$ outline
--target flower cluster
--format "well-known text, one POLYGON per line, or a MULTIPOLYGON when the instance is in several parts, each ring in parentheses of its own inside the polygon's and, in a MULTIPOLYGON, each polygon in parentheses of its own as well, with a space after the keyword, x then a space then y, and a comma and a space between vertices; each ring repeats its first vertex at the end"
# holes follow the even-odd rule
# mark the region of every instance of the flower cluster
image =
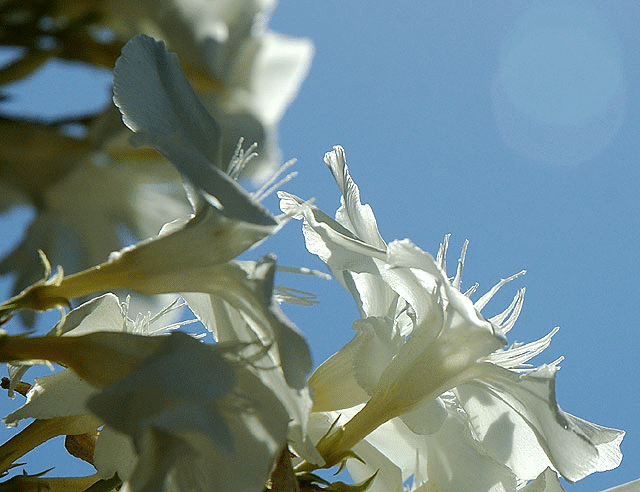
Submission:
MULTIPOLYGON (((525 272, 504 279, 474 303, 469 299, 475 288, 463 294, 460 290, 466 243, 453 279, 446 274, 447 236, 435 259, 407 240, 386 244, 380 236, 371 207, 361 204, 359 190, 349 173, 343 148, 336 147, 324 157, 343 195, 335 220, 308 204, 295 216, 304 221, 303 230, 308 250, 319 256, 352 295, 362 316, 353 323, 355 338, 316 369, 308 381, 315 395, 311 428, 316 430, 318 449, 328 463, 335 464, 354 451, 361 460, 349 460, 347 466, 356 480, 377 474, 370 490, 402 490, 402 485, 411 480, 413 490, 513 490, 532 480, 540 482, 550 470, 570 482, 576 481, 594 472, 615 468, 623 458, 618 447, 625 433, 590 423, 562 411, 556 403, 554 385, 558 361, 533 368, 526 363, 547 348, 556 329, 538 341, 506 347, 506 335, 514 325, 524 302, 524 289, 520 290, 504 311, 486 320, 481 311, 500 287, 525 272), (331 432, 325 433, 328 424, 334 425, 331 432)), ((282 210, 292 213, 305 202, 292 195, 280 192, 282 210)))
MULTIPOLYGON (((44 336, 0 333, 0 361, 9 363, 8 394, 23 393, 27 400, 3 419, 10 428, 27 418, 33 421, 0 447, 0 474, 6 475, 28 451, 57 436, 64 436, 68 453, 93 465, 93 476, 53 477, 27 470, 0 483, 11 490, 169 492, 224 490, 261 491, 344 491, 552 492, 561 490, 560 477, 570 483, 620 465, 623 432, 593 424, 559 409, 554 386, 559 360, 536 367, 529 362, 546 349, 557 329, 535 342, 507 345, 507 335, 516 323, 524 302, 524 289, 519 290, 505 310, 487 319, 481 312, 497 291, 524 271, 503 280, 473 302, 475 289, 460 291, 466 242, 453 278, 446 271, 447 235, 435 259, 408 240, 384 242, 372 210, 361 202, 359 190, 350 175, 342 147, 335 147, 324 159, 342 194, 335 220, 298 196, 279 191, 281 214, 269 212, 261 200, 289 179, 277 172, 276 126, 307 70, 313 47, 306 41, 286 38, 265 28, 272 1, 161 1, 93 3, 92 16, 80 5, 52 2, 47 11, 49 35, 63 46, 64 57, 105 64, 113 48, 122 52, 114 65, 113 98, 134 148, 120 146, 121 127, 110 119, 114 108, 86 122, 88 136, 73 145, 52 126, 24 124, 29 132, 39 132, 52 143, 48 175, 30 177, 15 170, 1 176, 2 185, 35 204, 39 213, 25 241, 0 264, 1 271, 19 271, 21 283, 31 276, 24 255, 39 253, 46 274, 0 306, 3 323, 17 312, 59 309, 61 318, 44 336), (270 254, 256 260, 237 259, 274 235, 292 219, 302 220, 307 249, 325 263, 334 278, 352 295, 360 314, 352 340, 312 371, 311 350, 301 331, 287 319, 280 304, 296 296, 275 294, 276 259, 270 254), (154 315, 131 316, 129 300, 122 301, 114 290, 151 296, 172 294, 181 298, 154 315), (74 234, 62 250, 73 258, 78 243, 87 254, 73 263, 76 273, 66 275, 59 256, 60 223, 74 234), (113 31, 116 40, 97 46, 84 36, 94 17, 113 31), (33 365, 57 363, 60 369, 29 384, 22 380, 33 365), (347 466, 354 484, 323 478, 321 469, 347 466), (133 244, 123 247, 114 229, 123 220, 134 232, 133 244), (79 189, 86 193, 85 219, 70 204, 79 189), (245 177, 262 187, 249 192, 238 180, 245 177), (157 235, 146 234, 157 221, 164 224, 157 235), (95 197, 91 185, 107 191, 95 197), (97 229, 88 228, 86 220, 100 224, 97 229), (119 36, 133 36, 125 45, 119 36), (59 267, 53 274, 50 259, 59 267)), ((21 60, 4 77, 28 69, 21 60)), ((44 25, 24 20, 22 28, 44 25)), ((638 482, 616 490, 637 490, 638 482)))
MULTIPOLYGON (((23 79, 52 59, 112 69, 127 40, 141 32, 165 41, 182 58, 182 67, 198 95, 172 67, 162 67, 158 73, 127 64, 146 60, 147 65, 163 63, 161 59, 143 56, 131 61, 126 49, 120 69, 129 73, 115 82, 119 106, 127 106, 132 113, 124 119, 128 126, 138 116, 130 106, 153 108, 151 133, 132 140, 115 105, 109 104, 102 112, 44 122, 1 119, 3 158, 0 167, 0 212, 17 205, 28 205, 36 215, 20 245, 0 262, 0 273, 15 273, 14 294, 37 280, 40 274, 37 249, 45 251, 50 261, 74 272, 104 261, 110 253, 129 243, 154 236, 163 224, 188 214, 190 209, 175 162, 170 163, 159 154, 170 150, 161 145, 154 149, 140 147, 144 139, 170 138, 152 132, 167 130, 177 138, 181 130, 189 135, 182 148, 174 144, 171 158, 196 159, 225 173, 232 162, 236 162, 235 175, 261 186, 279 166, 280 154, 277 144, 277 127, 284 112, 295 96, 309 68, 314 46, 307 40, 288 37, 268 30, 267 23, 275 2, 254 0, 205 2, 198 0, 105 1, 70 3, 45 0, 32 3, 11 0, 3 5, 0 23, 0 44, 23 47, 25 55, 0 69, 0 85, 23 79), (261 149, 250 159, 235 159, 240 139, 261 149), (161 129, 157 125, 170 114, 182 120, 167 121, 161 129), (178 114, 170 107, 175 104, 197 104, 179 109, 178 114), (39 46, 45 37, 55 49, 39 46), (76 129, 71 137, 68 128, 76 129)), ((197 185, 206 188, 213 178, 202 172, 197 185)))

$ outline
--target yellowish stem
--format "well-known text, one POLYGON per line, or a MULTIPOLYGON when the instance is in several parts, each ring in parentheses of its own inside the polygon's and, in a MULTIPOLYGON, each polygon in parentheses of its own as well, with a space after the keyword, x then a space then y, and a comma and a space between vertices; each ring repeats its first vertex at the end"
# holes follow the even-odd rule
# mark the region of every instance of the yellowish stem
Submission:
POLYGON ((97 417, 90 415, 61 417, 49 419, 37 419, 19 433, 4 443, 0 448, 0 474, 6 472, 17 459, 41 444, 54 437, 61 435, 75 435, 95 431, 102 423, 97 417))

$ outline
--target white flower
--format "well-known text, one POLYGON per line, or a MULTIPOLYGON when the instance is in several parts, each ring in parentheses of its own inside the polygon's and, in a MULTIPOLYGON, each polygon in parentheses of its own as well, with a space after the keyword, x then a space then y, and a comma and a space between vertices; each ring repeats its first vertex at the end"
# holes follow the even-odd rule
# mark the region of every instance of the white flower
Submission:
MULTIPOLYGON (((417 434, 400 418, 394 418, 383 424, 353 447, 353 451, 362 461, 354 459, 347 460, 347 467, 355 482, 360 482, 377 473, 369 490, 373 492, 432 491, 444 492, 515 491, 516 477, 507 467, 494 459, 472 438, 466 417, 452 395, 448 393, 429 409, 423 409, 420 416, 427 419, 434 413, 440 414, 437 429, 425 434, 417 434), (411 484, 409 489, 402 486, 411 484)), ((361 405, 352 408, 312 414, 310 425, 318 436, 327 431, 327 426, 337 420, 338 425, 343 425, 361 409, 361 405)))
POLYGON ((39 338, 5 338, 0 342, 2 359, 39 357, 63 363, 71 369, 38 379, 29 394, 27 403, 4 420, 10 424, 24 418, 51 419, 67 418, 79 423, 93 416, 92 425, 84 433, 104 424, 96 443, 93 462, 102 478, 109 478, 117 472, 127 490, 140 491, 173 490, 261 490, 285 444, 290 417, 281 402, 284 392, 278 393, 264 383, 260 373, 272 371, 274 367, 259 367, 259 354, 269 349, 272 342, 247 344, 235 343, 207 345, 183 333, 160 336, 135 335, 127 331, 140 329, 140 323, 132 324, 123 313, 115 296, 109 294, 73 310, 60 328, 64 336, 39 338))
MULTIPOLYGON (((292 364, 289 359, 297 356, 300 351, 295 340, 275 334, 277 345, 266 350, 262 349, 250 356, 253 367, 265 369, 257 373, 264 385, 270 388, 284 406, 290 418, 288 436, 289 446, 300 456, 315 463, 323 463, 307 434, 307 423, 312 405, 312 401, 308 387, 291 383, 292 377, 287 377, 281 368, 292 364)), ((274 334, 248 316, 221 298, 207 294, 193 293, 185 293, 184 296, 190 308, 211 333, 216 341, 223 344, 238 344, 262 347, 266 340, 274 339, 274 334)), ((298 381, 303 385, 308 372, 298 363, 299 376, 298 381)), ((272 308, 278 317, 286 323, 284 315, 275 304, 272 308)), ((273 276, 273 269, 269 265, 269 273, 273 276)))
POLYGON ((88 401, 88 407, 111 428, 131 439, 137 456, 136 467, 126 479, 132 491, 162 491, 165 481, 175 484, 178 490, 262 490, 275 461, 285 444, 289 416, 276 396, 245 363, 227 360, 224 347, 204 344, 184 334, 175 333, 164 339, 165 343, 128 375, 102 390, 88 401))
POLYGON ((280 354, 280 362, 288 382, 298 389, 304 386, 306 375, 311 368, 311 357, 309 349, 302 335, 274 309, 272 298, 273 277, 275 258, 267 256, 258 263, 230 261, 236 256, 256 244, 277 229, 279 225, 269 226, 253 224, 224 217, 217 208, 205 201, 198 194, 192 194, 195 215, 166 225, 158 236, 112 254, 108 261, 85 271, 63 277, 60 271, 53 277, 37 283, 0 306, 0 313, 6 314, 21 309, 45 310, 64 304, 75 298, 104 290, 127 289, 146 294, 159 294, 183 292, 200 292, 212 294, 226 301, 269 332, 269 338, 288 348, 280 354))
MULTIPOLYGON (((76 139, 61 135, 60 126, 10 121, 0 123, 3 129, 3 169, 0 175, 0 210, 25 201, 35 207, 36 217, 21 245, 0 263, 0 273, 17 272, 14 293, 37 280, 37 249, 42 249, 54 263, 63 265, 68 271, 76 271, 105 260, 107 253, 121 247, 123 230, 135 240, 144 239, 155 233, 162 224, 179 216, 186 206, 174 174, 170 179, 170 190, 161 189, 166 182, 166 163, 155 154, 134 152, 114 143, 113 137, 122 132, 122 126, 112 107, 99 116, 78 120, 87 130, 87 137, 76 139), (141 203, 156 194, 153 206, 141 203), (96 168, 91 160, 100 160, 102 167, 96 168), (150 192, 151 181, 158 185, 150 192), (83 204, 81 212, 77 205, 81 200, 83 204)), ((85 41, 74 48, 69 56, 111 68, 122 39, 144 32, 164 37, 183 57, 191 80, 197 85, 219 124, 217 139, 210 136, 220 160, 212 161, 225 172, 241 137, 250 145, 257 142, 260 152, 237 172, 260 183, 270 176, 280 159, 276 141, 277 125, 285 110, 295 96, 308 70, 313 50, 310 41, 289 38, 266 30, 265 26, 274 1, 211 2, 198 0, 146 0, 139 2, 122 1, 95 2, 89 7, 77 4, 61 5, 41 19, 56 32, 67 29, 69 19, 100 19, 88 27, 105 26, 111 28, 116 39, 107 43, 95 43, 82 23, 76 28, 85 41)), ((212 178, 201 171, 196 184, 205 188, 212 178)), ((40 62, 52 53, 39 51, 33 62, 40 62)), ((228 211, 245 210, 234 203, 226 201, 228 211)), ((237 194, 223 194, 217 198, 222 202, 237 194)), ((146 85, 143 92, 149 92, 152 86, 146 85)))
MULTIPOLYGON (((558 471, 567 481, 577 481, 594 472, 608 470, 618 466, 622 458, 619 447, 624 432, 595 425, 563 412, 557 405, 555 394, 555 384, 556 364, 546 365, 533 369, 525 368, 526 362, 546 348, 550 342, 552 333, 539 341, 496 352, 485 357, 473 377, 464 379, 456 384, 455 392, 469 417, 475 435, 491 455, 509 466, 521 480, 534 480, 545 468, 550 467, 558 471), (510 430, 502 433, 495 431, 497 425, 510 430)), ((424 254, 405 242, 391 244, 389 255, 390 261, 393 265, 417 266, 425 259, 424 254)), ((507 319, 497 327, 505 334, 513 325, 517 319, 517 315, 507 319)), ((477 307, 481 307, 489 300, 486 296, 477 307)), ((459 350, 466 350, 461 342, 459 350)), ((411 343, 412 335, 407 343, 411 343)))
MULTIPOLYGON (((502 350, 507 332, 513 327, 522 306, 524 291, 520 291, 506 310, 487 321, 479 312, 498 289, 514 277, 503 280, 474 304, 467 296, 459 291, 464 251, 453 281, 447 277, 445 260, 447 241, 442 245, 436 260, 406 240, 385 245, 380 237, 369 207, 360 203, 358 189, 349 176, 342 148, 337 148, 325 158, 342 191, 342 204, 334 220, 309 206, 297 216, 304 219, 303 229, 308 249, 319 256, 355 298, 363 317, 354 324, 357 333, 353 340, 319 367, 308 381, 316 396, 315 411, 336 411, 364 404, 348 422, 319 442, 318 449, 329 463, 335 463, 344 457, 346 452, 369 434, 368 442, 374 438, 380 425, 400 419, 415 435, 414 449, 405 449, 403 454, 413 456, 420 440, 437 433, 447 421, 449 410, 443 413, 440 395, 450 390, 467 419, 468 434, 488 457, 509 467, 519 480, 533 480, 549 466, 568 480, 575 481, 591 473, 616 467, 621 459, 619 445, 625 433, 586 422, 562 411, 557 405, 554 390, 556 364, 533 369, 524 364, 548 345, 553 332, 539 341, 502 350)), ((286 210, 303 202, 298 198, 281 193, 281 209, 286 210)), ((397 456, 389 439, 377 440, 380 453, 397 456)), ((448 491, 446 480, 431 484, 448 491)), ((421 476, 438 476, 432 471, 421 476)))
POLYGON ((166 164, 157 163, 142 169, 127 165, 99 166, 91 162, 76 165, 63 179, 42 190, 42 201, 37 214, 29 225, 24 238, 18 246, 0 262, 0 273, 16 272, 15 285, 20 290, 38 279, 41 274, 41 268, 36 251, 41 250, 46 252, 48 257, 68 271, 78 271, 104 261, 112 251, 120 249, 123 245, 122 234, 124 230, 131 238, 147 238, 155 235, 164 223, 189 213, 189 206, 182 185, 175 180, 177 173, 166 164), (171 181, 162 176, 172 170, 171 181), (164 186, 159 182, 165 178, 164 186))
POLYGON ((280 158, 277 146, 277 126, 287 106, 291 103, 308 71, 314 48, 309 40, 292 38, 267 30, 265 26, 275 2, 270 0, 252 0, 207 2, 202 0, 148 0, 134 4, 124 1, 104 3, 105 22, 120 32, 127 31, 129 36, 145 33, 166 41, 170 48, 178 53, 185 64, 189 76, 198 89, 208 108, 220 124, 221 153, 225 167, 231 158, 238 140, 243 137, 249 144, 257 143, 261 154, 242 173, 259 183, 274 171, 280 158))
POLYGON ((191 184, 220 203, 226 216, 263 225, 273 225, 275 220, 226 172, 234 154, 225 155, 222 146, 221 126, 208 112, 183 73, 176 54, 167 52, 164 42, 158 42, 147 36, 139 35, 130 40, 124 47, 114 70, 114 101, 122 113, 124 123, 136 134, 135 142, 139 145, 153 146, 168 158, 191 184))

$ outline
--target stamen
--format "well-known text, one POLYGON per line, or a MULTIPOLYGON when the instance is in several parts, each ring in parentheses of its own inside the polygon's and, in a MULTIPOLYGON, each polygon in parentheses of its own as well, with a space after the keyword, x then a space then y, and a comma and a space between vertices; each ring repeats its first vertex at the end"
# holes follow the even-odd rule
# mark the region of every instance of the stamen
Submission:
POLYGON ((258 155, 255 151, 257 148, 257 143, 254 142, 246 151, 241 148, 244 141, 244 137, 240 137, 237 144, 227 169, 227 173, 232 179, 237 180, 243 170, 250 161, 258 155))
POLYGON ((311 269, 304 267, 290 267, 281 265, 276 267, 276 271, 286 273, 294 273, 299 274, 316 276, 322 278, 326 280, 331 280, 333 277, 330 275, 315 269, 311 269))
POLYGON ((280 168, 275 171, 270 177, 253 195, 256 200, 260 201, 273 192, 277 188, 297 176, 297 172, 291 173, 281 180, 274 184, 283 173, 298 161, 295 159, 291 159, 283 164, 280 168))
POLYGON ((151 325, 160 320, 163 316, 180 309, 187 305, 186 302, 178 297, 168 305, 159 311, 157 314, 153 315, 149 312, 145 315, 138 313, 135 320, 129 317, 130 302, 131 300, 130 296, 127 296, 126 300, 121 303, 121 307, 124 319, 125 327, 125 332, 149 335, 157 335, 163 333, 167 333, 178 329, 183 326, 198 322, 198 319, 191 319, 177 322, 164 326, 155 329, 151 329, 151 325))
POLYGON ((265 198, 271 194, 283 185, 290 181, 298 175, 298 170, 290 173, 281 180, 272 186, 262 194, 255 196, 255 199, 260 202, 265 198))
POLYGON ((306 291, 280 286, 274 286, 274 297, 277 302, 280 303, 286 302, 290 304, 309 306, 312 305, 317 304, 316 295, 306 291))

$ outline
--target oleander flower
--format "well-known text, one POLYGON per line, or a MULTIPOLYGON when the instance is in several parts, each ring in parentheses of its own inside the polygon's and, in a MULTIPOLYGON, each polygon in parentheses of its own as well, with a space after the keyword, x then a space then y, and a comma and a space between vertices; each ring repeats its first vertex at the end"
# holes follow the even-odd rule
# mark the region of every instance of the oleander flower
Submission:
MULTIPOLYGON (((0 469, 7 470, 15 460, 35 446, 56 435, 88 433, 94 435, 103 422, 90 412, 86 405, 86 400, 97 392, 96 388, 70 370, 64 370, 48 376, 37 378, 27 395, 28 399, 26 403, 3 419, 8 426, 14 426, 19 421, 26 418, 36 418, 35 422, 18 434, 23 439, 11 439, 2 446, 2 459, 0 469), (26 439, 28 435, 36 438, 26 439), (85 425, 79 430, 80 424, 85 425)), ((169 306, 155 316, 138 316, 135 321, 128 317, 128 303, 121 303, 114 294, 105 294, 84 303, 64 316, 50 331, 45 338, 40 339, 45 346, 55 337, 78 337, 98 332, 134 334, 147 336, 163 334, 179 327, 182 323, 156 328, 152 327, 153 323, 174 309, 174 305, 169 306)), ((43 362, 44 352, 42 356, 31 362, 27 356, 19 357, 22 363, 8 366, 13 388, 34 363, 43 362)), ((118 363, 118 359, 109 360, 114 354, 107 351, 93 361, 99 375, 109 363, 118 363)), ((105 377, 118 377, 113 370, 108 370, 105 377)), ((30 338, 27 343, 32 345, 37 342, 30 338)), ((87 456, 92 457, 92 450, 88 450, 87 456)), ((127 360, 120 360, 127 367, 127 360)))
MULTIPOLYGON (((281 158, 277 145, 277 125, 285 110, 295 96, 309 68, 313 47, 308 40, 290 38, 267 30, 265 26, 275 2, 219 2, 150 0, 135 2, 128 1, 79 3, 46 2, 41 6, 9 5, 6 12, 8 32, 20 32, 18 43, 24 43, 26 55, 1 70, 4 82, 26 76, 47 60, 56 56, 112 69, 121 47, 128 38, 142 32, 162 37, 183 57, 189 77, 197 87, 218 122, 218 139, 211 138, 218 159, 212 161, 222 172, 227 171, 241 139, 258 148, 260 152, 235 171, 236 176, 248 177, 258 184, 264 182, 278 166, 281 158), (48 36, 60 49, 47 51, 37 49, 44 24, 48 36), (113 38, 96 41, 95 32, 107 26, 113 38)), ((0 263, 0 273, 17 272, 13 294, 37 280, 39 263, 35 251, 42 249, 52 261, 70 271, 76 271, 105 260, 107 254, 133 240, 145 239, 156 233, 161 225, 180 216, 188 207, 176 173, 167 173, 167 162, 154 152, 133 151, 122 143, 123 126, 114 107, 110 107, 98 115, 75 117, 47 123, 0 120, 3 131, 0 182, 0 211, 24 204, 34 207, 35 217, 23 242, 0 263), (86 135, 74 139, 63 133, 70 123, 86 131, 86 135), (77 211, 78 193, 86 196, 81 215, 77 211), (146 203, 152 193, 155 197, 153 208, 146 203)), ((245 210, 232 204, 227 202, 228 210, 245 210)), ((222 202, 231 195, 217 197, 222 202)))
POLYGON ((72 275, 64 276, 60 268, 52 277, 48 264, 45 273, 45 278, 0 306, 0 315, 4 316, 21 309, 45 310, 62 305, 68 305, 71 299, 106 290, 126 289, 145 294, 160 294, 186 292, 200 292, 212 294, 224 300, 242 312, 269 333, 269 338, 292 350, 281 351, 280 362, 288 382, 298 388, 304 387, 306 375, 311 368, 311 355, 305 340, 295 327, 278 312, 273 304, 272 294, 275 259, 270 255, 257 262, 240 262, 231 260, 266 237, 278 227, 257 225, 224 217, 217 208, 205 201, 198 194, 192 194, 194 214, 190 217, 167 224, 156 237, 111 254, 109 261, 72 275))
MULTIPOLYGON (((323 464, 323 459, 317 452, 308 434, 307 424, 313 403, 308 386, 289 382, 293 379, 303 383, 308 373, 306 366, 298 363, 299 373, 298 379, 287 376, 281 368, 293 364, 287 361, 301 351, 296 340, 272 334, 253 319, 220 297, 202 293, 183 293, 184 297, 192 311, 208 330, 212 333, 214 340, 222 344, 238 344, 256 347, 262 347, 266 340, 277 340, 277 346, 255 352, 250 358, 254 367, 265 369, 257 373, 264 385, 271 389, 286 409, 290 419, 288 434, 288 445, 296 454, 313 463, 323 464), (275 350, 281 346, 284 350, 275 350)), ((276 302, 272 308, 279 318, 286 321, 286 317, 280 310, 276 302)), ((270 267, 270 276, 274 270, 270 267)))
POLYGON ((190 207, 177 173, 167 164, 138 168, 127 165, 100 166, 87 161, 84 165, 77 165, 60 181, 43 190, 42 202, 19 245, 0 262, 0 274, 15 272, 14 295, 41 276, 42 267, 36 252, 40 250, 47 252, 47 256, 68 271, 78 271, 104 261, 110 253, 123 247, 122 234, 125 230, 129 238, 142 239, 155 236, 164 223, 182 217, 190 212, 190 207))
MULTIPOLYGON (((380 236, 370 208, 360 203, 359 191, 348 172, 342 148, 337 147, 324 157, 342 192, 341 205, 334 220, 309 205, 295 217, 304 220, 303 230, 309 251, 318 255, 354 297, 363 317, 354 323, 355 338, 321 365, 308 380, 315 393, 314 412, 342 412, 357 408, 348 421, 320 439, 317 448, 328 463, 339 463, 358 442, 376 440, 377 451, 393 461, 398 455, 415 456, 425 436, 437 436, 453 411, 464 413, 465 434, 482 448, 482 455, 510 469, 518 480, 535 480, 548 466, 572 482, 592 473, 617 467, 621 459, 619 445, 624 433, 592 424, 564 412, 557 406, 554 388, 557 362, 533 369, 525 364, 547 347, 554 332, 533 343, 503 349, 508 331, 514 326, 522 306, 524 289, 517 293, 512 303, 501 313, 487 320, 480 312, 499 288, 520 274, 501 281, 474 304, 469 297, 475 288, 464 295, 460 290, 466 243, 453 281, 446 274, 447 240, 442 244, 436 260, 405 239, 386 245, 380 236), (395 440, 375 438, 384 422, 405 428, 414 435, 398 454, 394 450, 395 440), (441 396, 451 392, 456 404, 447 408, 441 396)), ((442 457, 441 466, 453 470, 455 455, 447 458, 449 439, 445 438, 442 446, 424 444, 422 478, 440 490, 459 490, 459 485, 445 479, 426 456, 434 452, 442 457)), ((284 212, 302 204, 302 199, 281 193, 281 207, 284 212)), ((409 467, 402 465, 403 481, 409 478, 409 467)))
MULTIPOLYGON (((424 420, 437 421, 437 426, 427 434, 414 432, 400 417, 387 421, 352 448, 359 459, 347 460, 347 467, 355 483, 375 475, 375 479, 367 490, 373 492, 427 491, 431 490, 468 492, 489 491, 496 492, 515 491, 516 477, 510 469, 493 458, 472 438, 466 415, 461 410, 453 395, 449 391, 431 405, 433 409, 430 413, 424 410, 420 413, 424 420)), ((351 408, 334 411, 313 413, 309 424, 312 435, 319 438, 331 424, 343 426, 361 410, 362 404, 351 408)))
POLYGON ((275 342, 266 338, 260 342, 207 344, 180 332, 162 335, 174 326, 153 333, 147 323, 130 323, 114 294, 107 294, 73 310, 59 327, 62 336, 37 338, 5 337, 0 342, 0 358, 4 360, 37 358, 55 361, 67 366, 66 370, 38 379, 28 395, 28 402, 6 418, 8 425, 30 416, 44 422, 53 419, 92 424, 81 428, 84 433, 105 425, 97 434, 91 461, 99 472, 97 478, 110 479, 116 472, 124 484, 123 489, 132 491, 181 490, 261 490, 286 443, 290 418, 283 401, 290 403, 301 396, 300 391, 290 388, 292 395, 288 395, 282 372, 272 365, 266 366, 264 356, 275 342), (280 374, 281 386, 265 384, 265 380, 275 381, 274 372, 280 374))
POLYGON ((145 35, 138 35, 130 40, 123 48, 121 57, 117 60, 114 72, 114 101, 122 113, 124 123, 135 133, 133 141, 138 145, 150 146, 159 151, 173 163, 183 176, 205 196, 221 205, 226 216, 266 225, 274 225, 275 221, 236 181, 227 171, 236 153, 238 140, 233 143, 234 152, 230 154, 223 153, 222 134, 222 125, 209 114, 183 72, 176 54, 167 52, 164 42, 158 42, 145 35))
POLYGON ((189 77, 195 84, 206 105, 220 125, 222 163, 226 166, 232 157, 238 140, 242 138, 250 144, 256 143, 261 153, 241 173, 259 183, 268 178, 279 165, 280 155, 277 145, 277 126, 284 112, 297 93, 308 71, 314 48, 309 40, 289 37, 267 30, 266 25, 276 1, 253 0, 205 2, 201 0, 153 0, 135 3, 125 1, 103 2, 105 24, 115 27, 116 32, 127 32, 129 36, 145 33, 166 41, 170 48, 176 51, 185 63, 189 77))
MULTIPOLYGON (((184 77, 177 59, 166 51, 163 44, 143 36, 133 39, 124 49, 116 71, 116 98, 128 125, 138 132, 138 136, 163 151, 192 185, 185 183, 194 214, 164 225, 157 237, 150 238, 111 254, 108 260, 84 271, 64 277, 61 268, 50 278, 50 268, 46 262, 45 278, 0 306, 0 317, 21 309, 45 310, 60 305, 69 304, 70 300, 104 290, 126 289, 143 294, 156 294, 186 292, 202 292, 217 295, 270 331, 270 337, 298 350, 282 352, 279 360, 288 382, 301 389, 312 364, 309 349, 300 333, 276 311, 271 295, 275 260, 269 256, 259 263, 231 261, 236 256, 253 247, 278 230, 289 218, 285 215, 275 217, 261 205, 260 200, 269 192, 262 189, 253 194, 246 192, 233 178, 210 164, 218 148, 215 137, 208 141, 208 131, 216 132, 217 124, 206 111, 184 77), (127 86, 141 64, 156 83, 157 99, 136 100, 135 86, 127 86)), ((232 164, 240 168, 253 156, 238 148, 232 164)), ((148 83, 146 89, 154 89, 148 83)))

